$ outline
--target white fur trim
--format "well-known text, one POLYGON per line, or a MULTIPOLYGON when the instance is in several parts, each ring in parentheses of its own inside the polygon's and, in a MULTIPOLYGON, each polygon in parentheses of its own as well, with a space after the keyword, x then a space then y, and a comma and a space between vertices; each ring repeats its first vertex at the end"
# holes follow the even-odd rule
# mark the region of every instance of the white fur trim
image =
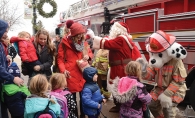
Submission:
POLYGON ((133 50, 133 47, 128 40, 128 38, 124 35, 119 35, 124 38, 131 50, 132 48, 133 50))
POLYGON ((94 36, 93 44, 93 48, 96 49, 100 49, 100 42, 102 38, 103 37, 94 36))
POLYGON ((121 23, 115 22, 113 26, 116 26, 114 27, 119 28, 127 32, 127 29, 121 25, 119 24, 121 23))
POLYGON ((187 52, 185 48, 181 45, 180 44, 175 42, 175 44, 174 42, 172 46, 171 44, 171 47, 167 49, 167 51, 168 55, 175 59, 179 59, 177 60, 182 59, 186 58, 187 54, 187 52), (179 55, 181 56, 178 56, 179 55))
POLYGON ((172 101, 171 97, 166 96, 164 93, 161 93, 158 98, 158 100, 159 100, 162 107, 164 108, 168 108, 172 106, 172 101))
POLYGON ((109 92, 112 92, 112 90, 114 86, 114 85, 115 84, 110 84, 111 81, 113 83, 113 81, 110 77, 110 68, 108 69, 107 80, 107 88, 109 92))

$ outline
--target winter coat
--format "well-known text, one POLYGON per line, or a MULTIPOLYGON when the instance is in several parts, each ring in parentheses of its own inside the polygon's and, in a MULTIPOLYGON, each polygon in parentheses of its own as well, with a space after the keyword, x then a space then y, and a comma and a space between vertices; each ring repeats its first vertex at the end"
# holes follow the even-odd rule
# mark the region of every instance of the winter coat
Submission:
POLYGON ((25 40, 21 40, 17 38, 19 37, 11 37, 10 41, 11 43, 16 42, 18 42, 19 54, 19 55, 21 58, 22 62, 32 62, 38 60, 38 58, 36 54, 36 50, 33 44, 32 40, 27 41, 25 40))
POLYGON ((30 93, 27 87, 26 86, 22 86, 20 87, 14 84, 7 84, 3 85, 1 97, 2 97, 2 101, 4 101, 4 102, 8 108, 11 115, 12 116, 22 116, 24 115, 25 101, 26 98, 29 94, 30 96, 30 93))
POLYGON ((48 77, 50 77, 52 73, 51 71, 51 67, 53 64, 53 55, 48 52, 48 47, 46 44, 42 49, 40 53, 39 52, 37 47, 35 47, 38 58, 38 59, 41 63, 41 65, 39 65, 41 68, 40 73, 43 74, 44 74, 48 77))
POLYGON ((108 40, 107 38, 103 38, 97 37, 94 38, 93 42, 94 48, 96 43, 97 46, 95 47, 99 46, 98 48, 102 49, 106 49, 109 50, 109 55, 110 73, 110 82, 111 84, 113 79, 114 80, 118 75, 118 77, 122 77, 126 76, 125 71, 124 73, 124 68, 128 62, 124 63, 124 60, 135 60, 141 56, 140 52, 137 49, 136 53, 135 50, 130 47, 127 43, 127 40, 131 45, 132 47, 136 49, 136 45, 132 42, 132 39, 128 39, 126 36, 122 35, 119 36, 113 39, 108 40), (113 65, 110 63, 115 63, 117 60, 119 63, 120 64, 113 65), (105 43, 104 41, 105 39, 105 43), (134 54, 133 52, 134 50, 134 54), (102 40, 99 40, 100 39, 102 40))
MULTIPOLYGON (((25 104, 24 118, 34 118, 35 113, 37 113, 39 111, 43 111, 46 107, 49 101, 49 99, 47 98, 43 98, 36 96, 37 97, 30 96, 30 97, 26 99, 25 104)), ((56 97, 53 97, 55 102, 55 104, 50 103, 49 108, 53 110, 57 116, 59 116, 61 111, 60 105, 57 102, 55 98, 56 97)))
POLYGON ((85 81, 82 76, 82 73, 79 68, 76 62, 78 60, 82 59, 83 57, 83 56, 82 52, 76 51, 72 45, 71 40, 66 37, 64 37, 61 42, 58 48, 58 54, 57 61, 59 69, 61 73, 64 73, 65 70, 69 71, 71 77, 67 79, 67 82, 68 88, 72 93, 76 92, 80 92, 82 89, 85 82, 85 81))
POLYGON ((96 73, 97 75, 97 69, 96 69, 92 67, 87 67, 89 68, 85 68, 83 72, 83 76, 86 81, 86 82, 82 91, 82 102, 83 112, 87 115, 94 115, 94 116, 100 113, 101 109, 101 108, 102 107, 98 108, 99 103, 101 106, 102 101, 104 97, 101 94, 100 89, 96 82, 93 81, 93 78, 96 73))
POLYGON ((138 82, 136 77, 130 76, 131 77, 126 76, 128 77, 122 77, 120 80, 118 79, 114 81, 114 87, 112 93, 114 98, 120 103, 121 103, 120 112, 120 118, 143 118, 143 110, 142 110, 146 105, 150 103, 151 99, 152 99, 150 95, 146 90, 145 86, 142 83, 138 82))

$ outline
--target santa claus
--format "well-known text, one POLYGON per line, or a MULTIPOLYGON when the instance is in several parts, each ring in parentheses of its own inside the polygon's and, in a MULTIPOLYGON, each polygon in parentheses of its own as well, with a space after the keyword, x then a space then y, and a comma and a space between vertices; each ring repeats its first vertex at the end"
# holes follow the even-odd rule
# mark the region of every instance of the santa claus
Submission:
MULTIPOLYGON (((132 60, 136 60, 137 58, 141 57, 141 55, 138 49, 134 43, 132 41, 132 36, 129 34, 130 32, 128 25, 123 22, 115 22, 111 28, 109 36, 104 38, 97 36, 95 36, 93 31, 92 30, 88 30, 87 34, 92 38, 93 38, 93 48, 96 49, 105 49, 109 50, 109 62, 110 68, 108 72, 108 90, 111 90, 111 86, 113 85, 113 81, 117 76, 120 78, 126 76, 124 69, 125 65, 132 60)), ((114 100, 115 106, 109 110, 111 111, 109 112, 118 112, 120 107, 120 104, 116 103, 115 98, 114 100)))

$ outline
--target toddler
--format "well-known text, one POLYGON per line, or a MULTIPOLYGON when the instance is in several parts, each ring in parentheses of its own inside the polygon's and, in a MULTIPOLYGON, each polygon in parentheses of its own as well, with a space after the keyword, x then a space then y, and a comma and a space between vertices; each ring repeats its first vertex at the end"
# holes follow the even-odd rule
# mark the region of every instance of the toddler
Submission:
MULTIPOLYGON (((30 95, 30 92, 29 92, 27 87, 23 85, 24 86, 18 86, 13 83, 7 82, 5 82, 4 86, 3 84, 2 93, 2 99, 6 105, 7 106, 12 118, 24 118, 24 112, 25 104, 25 100, 28 95, 30 95)), ((14 76, 15 77, 20 77, 20 71, 16 63, 14 62, 12 62, 8 68, 8 72, 14 76)))
POLYGON ((63 95, 65 96, 67 100, 67 104, 69 113, 68 118, 77 118, 75 111, 76 113, 77 111, 76 107, 77 107, 76 103, 73 98, 73 95, 69 92, 67 88, 67 84, 66 80, 65 75, 60 73, 55 73, 57 74, 53 74, 50 79, 50 81, 52 92, 55 92, 63 94, 64 93, 68 93, 63 95), (67 91, 65 92, 62 91, 67 91))
POLYGON ((102 106, 101 102, 106 102, 106 100, 101 94, 99 86, 98 88, 97 79, 98 75, 97 74, 97 69, 96 69, 92 67, 88 67, 83 70, 83 77, 86 81, 86 84, 85 82, 84 87, 82 91, 82 105, 84 114, 88 116, 88 118, 98 118, 98 117, 100 114, 102 106))
POLYGON ((31 93, 31 96, 30 96, 26 99, 25 104, 24 118, 34 118, 34 117, 37 112, 45 110, 45 109, 49 102, 49 108, 54 112, 56 116, 59 116, 60 114, 60 109, 61 109, 59 104, 57 103, 56 98, 52 96, 52 98, 49 97, 49 91, 48 93, 49 84, 47 79, 45 75, 39 74, 37 74, 32 78, 30 82, 29 89, 31 93))
POLYGON ((36 50, 33 44, 33 38, 31 38, 31 36, 28 32, 24 31, 23 31, 19 33, 17 37, 11 37, 10 42, 13 43, 18 42, 18 47, 19 53, 18 51, 20 58, 21 56, 21 59, 23 63, 27 68, 29 70, 33 71, 34 66, 38 65, 42 65, 41 64, 40 60, 39 62, 38 59, 37 55, 36 50))
POLYGON ((141 74, 141 67, 139 63, 135 61, 131 61, 126 65, 125 69, 125 73, 128 75, 125 77, 120 78, 122 79, 117 78, 114 82, 114 87, 112 93, 114 97, 115 99, 116 97, 117 102, 121 103, 120 111, 119 116, 120 114, 120 118, 143 118, 143 111, 147 110, 147 104, 149 104, 151 100, 151 96, 150 95, 146 90, 145 86, 141 83, 140 84, 141 74))

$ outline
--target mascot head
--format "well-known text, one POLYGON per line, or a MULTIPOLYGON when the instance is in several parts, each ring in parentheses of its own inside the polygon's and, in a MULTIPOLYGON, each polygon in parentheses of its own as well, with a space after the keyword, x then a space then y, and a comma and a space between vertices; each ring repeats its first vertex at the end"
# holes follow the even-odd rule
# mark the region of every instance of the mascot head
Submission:
POLYGON ((175 36, 168 34, 160 30, 151 35, 147 40, 146 38, 146 47, 147 53, 148 51, 150 56, 149 63, 150 65, 157 68, 161 68, 164 64, 168 62, 172 59, 183 59, 187 56, 187 52, 185 48, 179 44, 175 42, 176 38, 175 36))
POLYGON ((130 37, 128 38, 132 38, 130 34, 129 36, 130 32, 129 28, 127 24, 123 22, 115 22, 112 26, 110 30, 110 32, 109 36, 112 40, 113 39, 120 35, 125 35, 130 37))

